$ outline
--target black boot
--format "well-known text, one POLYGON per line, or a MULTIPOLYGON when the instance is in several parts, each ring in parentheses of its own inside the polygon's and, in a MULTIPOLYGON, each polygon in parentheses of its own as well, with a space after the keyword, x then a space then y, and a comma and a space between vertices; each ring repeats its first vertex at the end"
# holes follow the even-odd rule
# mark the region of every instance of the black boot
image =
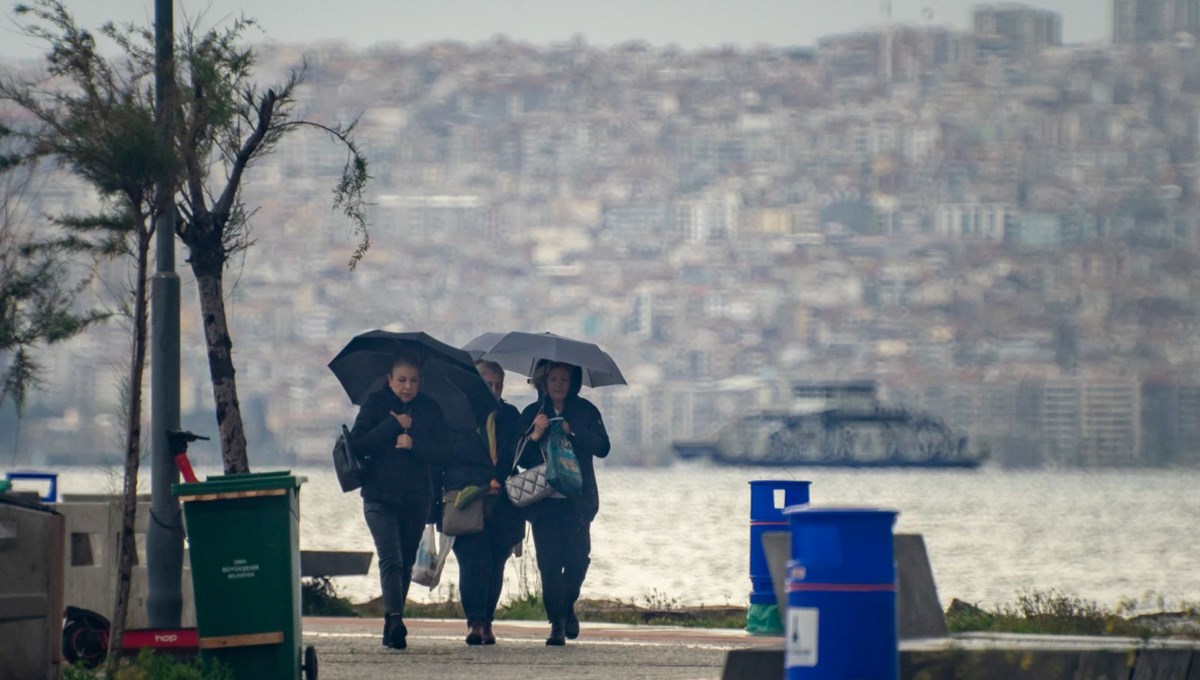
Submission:
POLYGON ((465 641, 467 645, 474 646, 484 644, 484 632, 483 623, 478 621, 472 621, 468 623, 469 631, 465 641))
POLYGON ((483 644, 488 645, 492 645, 496 644, 496 638, 493 631, 492 622, 488 621, 483 623, 483 628, 482 632, 483 640, 483 644))
POLYGON ((569 609, 564 628, 566 638, 573 640, 578 638, 580 631, 580 623, 577 617, 574 608, 573 604, 569 609))
POLYGON ((562 646, 566 644, 564 625, 563 620, 556 620, 551 622, 551 629, 546 641, 546 646, 562 646))
POLYGON ((402 618, 402 614, 390 613, 385 616, 385 620, 382 644, 383 646, 395 649, 405 649, 407 630, 402 618))

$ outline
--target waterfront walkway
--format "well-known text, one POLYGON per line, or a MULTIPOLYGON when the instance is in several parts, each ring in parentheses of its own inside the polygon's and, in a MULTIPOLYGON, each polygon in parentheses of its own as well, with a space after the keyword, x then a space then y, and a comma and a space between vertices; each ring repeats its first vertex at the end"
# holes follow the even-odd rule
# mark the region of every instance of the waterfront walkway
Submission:
POLYGON ((542 622, 500 621, 493 626, 499 642, 493 646, 469 647, 464 643, 466 629, 464 621, 409 619, 408 650, 390 650, 380 645, 381 619, 308 617, 304 619, 304 644, 317 648, 320 680, 362 680, 407 678, 437 680, 484 678, 491 680, 536 680, 541 678, 599 680, 720 680, 728 650, 780 645, 780 638, 748 636, 744 631, 590 623, 584 622, 580 638, 559 649, 544 646, 548 625, 542 622))
MULTIPOLYGON (((496 646, 469 647, 464 644, 465 624, 461 621, 419 619, 409 620, 409 649, 399 652, 380 645, 381 620, 373 618, 304 618, 304 643, 317 648, 320 680, 377 680, 390 679, 451 680, 481 678, 492 680, 720 680, 725 674, 738 680, 780 678, 783 674, 783 638, 755 637, 738 630, 728 630, 584 623, 581 637, 562 648, 545 647, 546 624, 538 622, 499 622, 494 626, 499 641, 496 646)), ((976 633, 936 639, 902 641, 900 646, 901 678, 1003 680, 1018 678, 1057 680, 1132 678, 1139 680, 1178 680, 1200 678, 1200 643, 1193 639, 1142 640, 1127 638, 976 633)))

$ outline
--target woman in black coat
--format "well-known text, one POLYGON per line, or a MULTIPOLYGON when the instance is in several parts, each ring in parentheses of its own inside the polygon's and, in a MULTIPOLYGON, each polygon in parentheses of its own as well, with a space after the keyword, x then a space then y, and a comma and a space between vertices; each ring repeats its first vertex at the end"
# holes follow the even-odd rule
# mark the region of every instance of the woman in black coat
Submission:
POLYGON ((540 398, 521 413, 520 431, 528 437, 520 463, 522 467, 531 467, 543 462, 544 439, 551 419, 561 417, 563 430, 569 438, 578 461, 583 485, 577 498, 548 498, 526 508, 532 526, 537 560, 543 588, 543 599, 551 628, 546 645, 563 646, 567 638, 574 639, 579 635, 579 622, 574 610, 590 561, 590 525, 600 508, 593 459, 606 457, 610 450, 610 442, 599 411, 591 402, 579 396, 583 373, 578 366, 542 361, 533 373, 532 381, 540 398))
POLYGON ((481 497, 474 502, 484 502, 484 528, 482 532, 456 536, 453 548, 460 570, 460 598, 468 626, 467 645, 495 644, 496 640, 492 625, 502 589, 505 563, 513 547, 524 537, 524 519, 504 494, 503 480, 512 474, 519 415, 515 407, 501 400, 504 372, 498 364, 480 361, 476 363, 476 368, 497 398, 496 407, 481 431, 453 431, 452 457, 446 463, 442 480, 448 504, 455 492, 471 487, 481 490, 481 497))
POLYGON ((436 402, 420 392, 420 361, 414 354, 401 353, 394 359, 384 388, 370 395, 360 409, 350 434, 351 449, 366 460, 364 480, 361 490, 366 521, 376 547, 385 612, 383 646, 405 649, 407 631, 402 619, 416 553, 424 527, 430 515, 434 497, 432 470, 439 466, 441 457, 449 446, 448 430, 442 411, 436 402))

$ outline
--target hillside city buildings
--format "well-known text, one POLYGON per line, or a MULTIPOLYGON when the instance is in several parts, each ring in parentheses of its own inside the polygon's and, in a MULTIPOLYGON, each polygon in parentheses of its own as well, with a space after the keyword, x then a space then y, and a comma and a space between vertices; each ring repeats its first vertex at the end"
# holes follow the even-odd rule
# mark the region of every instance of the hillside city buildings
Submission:
MULTIPOLYGON (((294 133, 247 186, 257 243, 231 277, 230 310, 240 393, 249 418, 252 461, 280 455, 323 464, 337 426, 355 413, 324 364, 357 331, 384 326, 424 330, 457 345, 493 329, 549 330, 599 342, 616 357, 631 385, 590 391, 615 438, 613 463, 655 464, 669 460, 672 439, 701 437, 738 412, 787 405, 792 381, 877 380, 887 403, 934 412, 1006 465, 1200 464, 1200 50, 1184 37, 1196 31, 1196 1, 1115 0, 1112 44, 1064 45, 1059 14, 1014 3, 980 5, 967 32, 934 25, 900 25, 822 38, 815 47, 691 50, 633 42, 602 49, 579 39, 540 47, 497 38, 484 44, 382 45, 361 52, 335 44, 261 47, 264 80, 308 62, 299 108, 313 120, 360 119, 357 135, 371 161, 371 250, 354 272, 346 267, 355 239, 328 201, 344 158, 318 134, 294 133)), ((111 446, 119 367, 128 341, 114 323, 48 355, 50 386, 22 421, 20 446, 29 459, 78 460, 111 446)), ((214 431, 194 294, 185 273, 183 409, 193 430, 214 431)), ((61 212, 88 199, 77 183, 59 178, 43 187, 32 213, 61 212)), ((509 375, 510 400, 522 406, 531 397, 520 376, 509 375)))

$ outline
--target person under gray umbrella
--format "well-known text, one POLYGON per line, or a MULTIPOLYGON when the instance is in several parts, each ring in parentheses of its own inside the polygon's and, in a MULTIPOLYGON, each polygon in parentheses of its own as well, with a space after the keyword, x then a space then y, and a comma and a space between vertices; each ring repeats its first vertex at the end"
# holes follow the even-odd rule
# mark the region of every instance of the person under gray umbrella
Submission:
POLYGON ((593 460, 607 457, 610 451, 610 441, 599 410, 589 401, 579 396, 583 372, 579 367, 559 362, 542 361, 533 369, 532 381, 538 392, 538 400, 523 410, 519 427, 529 441, 519 463, 524 469, 543 463, 551 418, 560 419, 562 431, 569 439, 578 464, 583 486, 575 498, 551 497, 527 507, 527 516, 532 526, 537 562, 542 583, 543 599, 551 628, 545 643, 549 646, 561 646, 580 635, 580 625, 575 609, 589 566, 591 544, 590 527, 599 510, 599 496, 593 460))
POLYGON ((519 465, 527 469, 544 463, 552 418, 557 422, 570 441, 579 466, 582 486, 575 498, 550 497, 525 508, 532 528, 550 631, 545 644, 558 647, 579 636, 580 627, 575 608, 590 562, 590 526, 600 508, 593 459, 608 457, 611 444, 599 410, 589 401, 579 396, 580 388, 627 384, 615 360, 596 344, 549 333, 512 332, 485 333, 462 346, 474 359, 492 361, 506 369, 529 376, 538 393, 538 400, 522 411, 519 428, 525 442, 519 465))

